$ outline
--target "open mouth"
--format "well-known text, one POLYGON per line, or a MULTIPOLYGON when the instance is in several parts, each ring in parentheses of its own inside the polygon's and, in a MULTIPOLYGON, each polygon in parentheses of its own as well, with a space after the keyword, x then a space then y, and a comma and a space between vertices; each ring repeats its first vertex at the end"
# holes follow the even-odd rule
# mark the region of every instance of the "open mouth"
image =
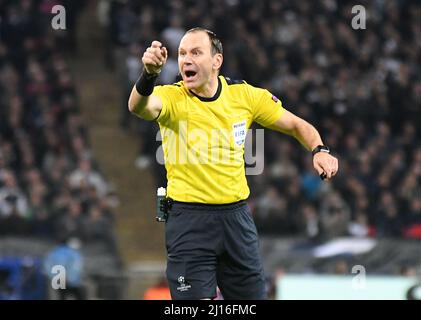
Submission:
POLYGON ((192 71, 185 71, 185 78, 188 80, 190 80, 194 78, 197 73, 198 72, 192 71))

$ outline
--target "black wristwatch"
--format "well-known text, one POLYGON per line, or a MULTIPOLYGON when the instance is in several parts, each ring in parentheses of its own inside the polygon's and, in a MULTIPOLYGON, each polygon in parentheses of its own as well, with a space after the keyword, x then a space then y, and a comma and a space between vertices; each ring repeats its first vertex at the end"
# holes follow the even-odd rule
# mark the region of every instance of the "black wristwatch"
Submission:
POLYGON ((320 152, 323 152, 330 153, 330 151, 329 147, 323 145, 319 145, 312 150, 312 153, 313 157, 316 153, 320 152))

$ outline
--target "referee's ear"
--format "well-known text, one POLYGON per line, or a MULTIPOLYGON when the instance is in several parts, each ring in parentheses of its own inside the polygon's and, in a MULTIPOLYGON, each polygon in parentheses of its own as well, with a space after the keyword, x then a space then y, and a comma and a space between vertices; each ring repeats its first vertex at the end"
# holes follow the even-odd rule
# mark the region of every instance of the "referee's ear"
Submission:
POLYGON ((219 70, 221 68, 223 61, 223 55, 219 53, 216 53, 213 57, 213 69, 215 70, 219 70))

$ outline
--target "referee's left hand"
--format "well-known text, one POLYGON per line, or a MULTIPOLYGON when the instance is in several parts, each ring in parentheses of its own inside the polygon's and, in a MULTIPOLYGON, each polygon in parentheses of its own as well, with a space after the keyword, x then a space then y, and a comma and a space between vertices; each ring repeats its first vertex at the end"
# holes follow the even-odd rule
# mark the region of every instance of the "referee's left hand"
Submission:
POLYGON ((313 166, 320 176, 325 175, 325 179, 329 180, 330 179, 334 176, 335 176, 338 171, 338 159, 330 154, 325 152, 317 152, 313 157, 313 166))

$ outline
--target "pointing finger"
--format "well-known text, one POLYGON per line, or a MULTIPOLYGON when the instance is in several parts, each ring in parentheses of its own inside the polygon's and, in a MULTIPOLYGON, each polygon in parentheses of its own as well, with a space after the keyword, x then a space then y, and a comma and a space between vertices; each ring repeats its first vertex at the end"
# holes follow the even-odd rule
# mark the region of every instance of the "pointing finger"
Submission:
POLYGON ((152 42, 151 47, 154 48, 160 48, 162 45, 162 43, 158 41, 156 41, 156 40, 152 42))

